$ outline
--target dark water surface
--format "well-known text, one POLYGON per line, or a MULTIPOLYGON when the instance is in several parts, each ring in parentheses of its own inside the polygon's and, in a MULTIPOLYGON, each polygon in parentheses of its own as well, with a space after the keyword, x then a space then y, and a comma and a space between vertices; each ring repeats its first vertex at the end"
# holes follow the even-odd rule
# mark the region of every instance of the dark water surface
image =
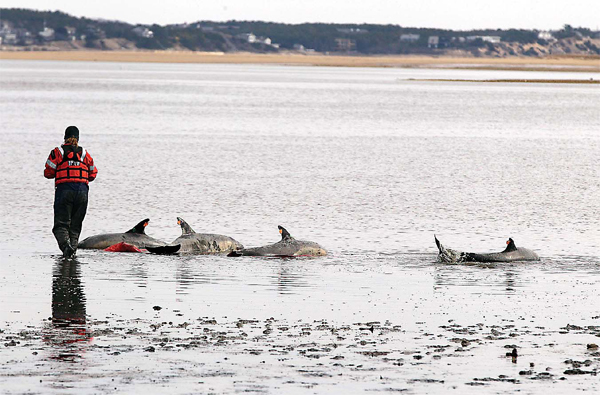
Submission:
POLYGON ((597 74, 296 67, 35 62, 0 61, 0 262, 0 385, 4 393, 210 393, 261 392, 276 393, 375 392, 404 391, 411 393, 539 392, 599 391, 600 353, 590 345, 600 343, 600 110, 600 89, 591 85, 416 82, 408 78, 598 78, 597 74), (170 242, 180 234, 175 217, 182 216, 198 232, 227 234, 249 247, 278 241, 277 225, 284 225, 296 238, 320 242, 331 254, 323 259, 280 259, 208 257, 173 257, 81 251, 74 262, 60 260, 51 232, 53 184, 42 176, 44 161, 70 123, 81 128, 81 143, 93 155, 100 172, 90 191, 90 204, 82 236, 126 230, 149 216, 148 235, 170 242), (450 266, 436 263, 434 232, 448 247, 482 252, 501 250, 507 237, 541 255, 541 262, 490 265, 450 266), (516 347, 518 359, 504 356, 516 347))

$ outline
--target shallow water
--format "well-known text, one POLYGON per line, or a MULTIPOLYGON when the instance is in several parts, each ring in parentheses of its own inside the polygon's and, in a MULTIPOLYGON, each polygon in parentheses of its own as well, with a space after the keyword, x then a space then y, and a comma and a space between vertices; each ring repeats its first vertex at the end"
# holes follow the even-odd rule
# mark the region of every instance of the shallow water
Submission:
POLYGON ((586 345, 600 342, 600 266, 599 89, 590 85, 417 82, 408 78, 598 78, 566 73, 199 65, 171 65, 0 61, 1 226, 0 235, 1 281, 0 382, 5 393, 175 392, 266 392, 275 393, 393 391, 420 393, 521 391, 527 393, 598 390, 599 353, 586 345), (176 216, 182 216, 196 231, 227 234, 249 247, 276 242, 280 223, 298 239, 317 241, 331 253, 320 259, 279 259, 208 257, 176 257, 80 251, 74 263, 60 260, 52 234, 52 183, 42 178, 43 163, 69 123, 80 126, 83 144, 95 158, 100 174, 90 189, 90 204, 82 236, 127 230, 145 217, 152 218, 146 233, 169 242, 179 235, 176 216), (519 245, 537 251, 541 262, 488 265, 443 265, 435 262, 434 232, 447 247, 481 252, 501 250, 509 235, 519 245), (514 362, 504 355, 515 347, 520 355, 514 362))

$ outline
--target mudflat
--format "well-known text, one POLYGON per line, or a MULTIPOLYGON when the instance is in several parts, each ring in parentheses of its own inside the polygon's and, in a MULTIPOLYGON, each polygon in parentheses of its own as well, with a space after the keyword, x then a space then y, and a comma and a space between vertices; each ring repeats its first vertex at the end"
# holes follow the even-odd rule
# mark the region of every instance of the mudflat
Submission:
POLYGON ((178 51, 0 51, 0 59, 32 60, 81 61, 117 62, 183 63, 258 64, 304 65, 311 66, 352 67, 429 67, 487 69, 500 69, 542 71, 546 70, 559 71, 600 71, 600 57, 555 56, 540 58, 510 57, 504 58, 464 57, 402 56, 351 56, 316 54, 298 54, 294 53, 280 54, 233 53, 178 51))

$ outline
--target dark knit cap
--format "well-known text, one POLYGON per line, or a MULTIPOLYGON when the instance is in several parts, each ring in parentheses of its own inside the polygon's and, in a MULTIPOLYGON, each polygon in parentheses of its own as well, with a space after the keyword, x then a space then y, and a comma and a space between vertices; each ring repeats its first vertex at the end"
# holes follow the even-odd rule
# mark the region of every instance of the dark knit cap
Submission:
POLYGON ((79 141, 79 129, 75 126, 70 126, 66 128, 64 138, 65 140, 71 137, 74 137, 78 139, 79 141))

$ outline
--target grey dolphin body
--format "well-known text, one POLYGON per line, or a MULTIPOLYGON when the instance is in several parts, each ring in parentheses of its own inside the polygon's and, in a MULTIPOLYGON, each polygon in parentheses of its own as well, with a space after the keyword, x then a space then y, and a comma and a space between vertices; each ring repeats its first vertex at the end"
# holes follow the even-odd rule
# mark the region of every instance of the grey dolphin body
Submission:
POLYGON ((149 219, 145 219, 128 231, 123 233, 113 233, 91 236, 83 240, 78 244, 78 248, 83 249, 104 249, 118 243, 123 242, 133 245, 139 248, 165 246, 166 243, 148 236, 145 232, 145 227, 149 224, 149 219))
POLYGON ((187 222, 177 216, 178 223, 181 227, 183 233, 169 245, 173 246, 180 245, 179 253, 188 254, 213 254, 228 253, 237 249, 243 249, 243 245, 232 238, 225 235, 196 233, 187 222))
POLYGON ((278 242, 273 244, 260 247, 250 248, 234 251, 231 252, 228 256, 232 257, 243 256, 266 256, 283 257, 306 256, 323 256, 328 254, 319 244, 313 242, 297 240, 292 237, 287 230, 280 226, 278 226, 282 239, 278 242))
POLYGON ((477 253, 463 252, 445 248, 434 235, 435 241, 439 251, 438 258, 439 262, 450 263, 475 262, 502 262, 525 261, 538 261, 540 258, 534 251, 524 248, 516 246, 512 238, 509 238, 507 242, 507 246, 504 251, 492 253, 477 253))

